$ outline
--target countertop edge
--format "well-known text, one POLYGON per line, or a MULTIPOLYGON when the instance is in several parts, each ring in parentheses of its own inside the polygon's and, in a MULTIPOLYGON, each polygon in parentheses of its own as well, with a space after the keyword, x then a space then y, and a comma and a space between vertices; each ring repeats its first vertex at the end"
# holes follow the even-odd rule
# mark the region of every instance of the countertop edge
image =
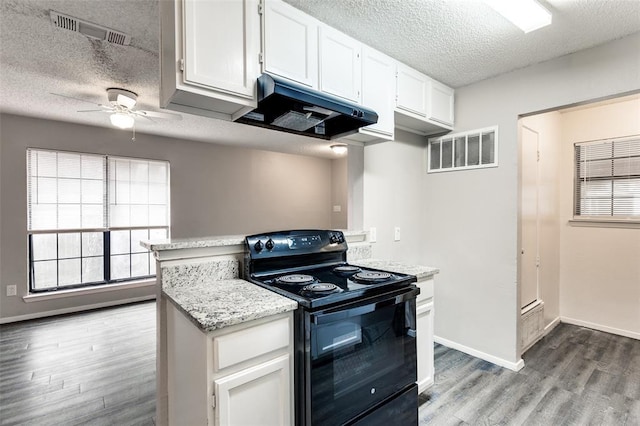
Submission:
MULTIPOLYGON (((232 315, 221 318, 213 322, 203 322, 197 318, 197 313, 202 312, 195 308, 190 310, 185 306, 185 302, 180 299, 163 288, 162 295, 174 306, 182 313, 202 332, 207 333, 255 320, 295 310, 298 306, 297 302, 244 280, 238 279, 231 279, 218 281, 211 284, 225 285, 225 282, 234 283, 244 282, 247 286, 251 286, 250 291, 261 292, 268 292, 270 297, 274 302, 271 306, 258 310, 247 310, 240 314, 232 315)), ((207 304, 207 308, 212 308, 212 312, 218 311, 224 308, 224 306, 217 307, 211 304, 207 304)), ((179 288, 173 290, 179 292, 179 288)))

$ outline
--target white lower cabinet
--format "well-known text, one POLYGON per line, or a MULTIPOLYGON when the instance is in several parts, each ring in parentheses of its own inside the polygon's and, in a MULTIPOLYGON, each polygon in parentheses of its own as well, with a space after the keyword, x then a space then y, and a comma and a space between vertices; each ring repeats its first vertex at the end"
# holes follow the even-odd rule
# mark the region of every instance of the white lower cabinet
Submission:
POLYGON ((198 328, 169 302, 167 308, 167 422, 169 426, 195 425, 224 426, 251 426, 255 425, 284 426, 293 424, 293 316, 292 311, 205 333, 198 328))
POLYGON ((433 277, 416 283, 421 290, 421 294, 418 296, 416 309, 417 325, 417 376, 418 392, 421 393, 430 387, 434 384, 434 309, 433 296, 434 282, 433 277))
POLYGON ((290 371, 291 357, 286 354, 277 358, 240 371, 240 372, 214 380, 216 415, 216 425, 224 426, 247 425, 290 425, 290 371))

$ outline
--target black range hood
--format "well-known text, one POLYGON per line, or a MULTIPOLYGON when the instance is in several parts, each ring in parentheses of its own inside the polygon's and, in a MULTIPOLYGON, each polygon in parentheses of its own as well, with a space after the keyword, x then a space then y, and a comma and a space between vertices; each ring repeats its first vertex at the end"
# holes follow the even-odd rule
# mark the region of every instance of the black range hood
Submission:
POLYGON ((378 121, 378 116, 374 111, 353 103, 311 89, 268 74, 262 74, 258 79, 258 107, 254 110, 237 119, 236 122, 307 136, 329 140, 357 132, 359 128, 373 124, 378 121))

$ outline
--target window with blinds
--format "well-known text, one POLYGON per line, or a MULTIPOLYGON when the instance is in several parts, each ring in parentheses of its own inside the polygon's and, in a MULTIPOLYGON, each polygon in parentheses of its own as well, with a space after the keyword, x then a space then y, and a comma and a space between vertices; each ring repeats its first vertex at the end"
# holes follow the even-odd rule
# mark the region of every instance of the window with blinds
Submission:
POLYGON ((575 196, 574 215, 578 218, 607 218, 640 220, 640 135, 631 137, 580 143, 575 143, 575 196))
POLYGON ((126 281, 155 276, 155 262, 149 251, 139 245, 141 240, 164 238, 169 236, 169 162, 90 154, 27 149, 27 172, 29 271, 30 292, 39 292, 126 281))

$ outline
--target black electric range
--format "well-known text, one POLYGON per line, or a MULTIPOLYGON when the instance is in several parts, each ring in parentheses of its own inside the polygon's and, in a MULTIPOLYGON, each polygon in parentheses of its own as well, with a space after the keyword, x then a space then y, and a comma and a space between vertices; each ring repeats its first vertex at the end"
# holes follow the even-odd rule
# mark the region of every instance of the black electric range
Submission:
POLYGON ((250 281, 297 301, 304 308, 312 310, 371 296, 396 288, 406 287, 417 280, 415 276, 350 265, 346 262, 347 244, 342 231, 318 230, 296 230, 255 235, 246 237, 245 275, 250 281))

